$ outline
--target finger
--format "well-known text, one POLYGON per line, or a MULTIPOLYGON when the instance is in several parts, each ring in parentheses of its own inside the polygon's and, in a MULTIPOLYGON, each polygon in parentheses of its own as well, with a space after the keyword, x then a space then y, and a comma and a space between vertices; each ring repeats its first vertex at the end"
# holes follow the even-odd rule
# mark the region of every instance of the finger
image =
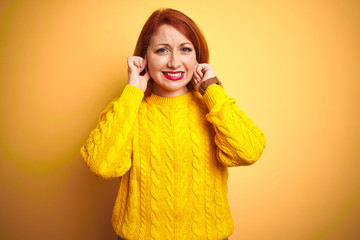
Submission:
POLYGON ((195 70, 194 68, 193 77, 194 81, 197 82, 197 75, 195 70))
POLYGON ((143 67, 145 68, 147 65, 147 60, 145 55, 145 58, 143 60, 143 67))
POLYGON ((138 67, 137 59, 132 59, 131 63, 132 63, 133 66, 138 67))
POLYGON ((141 68, 141 60, 140 59, 136 59, 136 66, 139 68, 141 68))
POLYGON ((127 63, 129 67, 135 66, 134 65, 134 63, 132 55, 131 57, 130 55, 127 59, 127 63))
POLYGON ((198 84, 201 80, 202 76, 202 66, 201 64, 197 64, 195 71, 196 79, 198 84))
POLYGON ((197 64, 195 64, 193 71, 193 78, 192 79, 194 80, 195 84, 197 79, 196 72, 197 64))
POLYGON ((141 57, 137 57, 137 60, 138 68, 142 68, 143 67, 143 63, 144 59, 141 57))
POLYGON ((146 56, 143 60, 143 64, 142 71, 147 68, 147 61, 146 56))
POLYGON ((197 69, 196 70, 197 73, 201 81, 203 75, 202 71, 203 67, 202 65, 198 65, 197 69))
POLYGON ((203 79, 203 74, 201 73, 199 74, 198 72, 198 82, 200 83, 203 79))
POLYGON ((146 63, 144 59, 141 59, 140 62, 140 68, 139 66, 140 70, 139 72, 141 72, 145 69, 146 65, 146 63))
POLYGON ((201 81, 202 80, 200 75, 198 73, 197 76, 197 80, 199 84, 201 81))
POLYGON ((195 78, 195 82, 198 84, 200 81, 201 80, 200 77, 196 71, 194 74, 195 78))
POLYGON ((193 77, 193 81, 196 85, 198 82, 198 80, 196 74, 194 73, 193 77))

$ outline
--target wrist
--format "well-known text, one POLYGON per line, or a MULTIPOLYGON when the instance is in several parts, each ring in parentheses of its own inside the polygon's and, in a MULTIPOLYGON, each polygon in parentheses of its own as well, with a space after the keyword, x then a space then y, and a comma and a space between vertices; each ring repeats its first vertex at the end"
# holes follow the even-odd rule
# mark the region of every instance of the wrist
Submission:
POLYGON ((211 78, 210 78, 201 82, 200 84, 199 91, 201 95, 204 95, 206 89, 211 85, 216 84, 220 85, 220 82, 216 76, 211 78))
POLYGON ((128 81, 128 85, 131 85, 136 87, 140 89, 141 89, 140 81, 139 80, 137 76, 131 75, 133 76, 129 76, 128 81))

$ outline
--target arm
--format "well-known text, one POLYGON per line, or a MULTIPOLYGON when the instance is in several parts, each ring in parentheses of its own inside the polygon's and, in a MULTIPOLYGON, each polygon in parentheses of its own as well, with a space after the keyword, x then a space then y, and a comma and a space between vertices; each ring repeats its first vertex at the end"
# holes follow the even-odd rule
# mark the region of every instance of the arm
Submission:
POLYGON ((236 104, 234 99, 230 99, 222 87, 213 83, 206 89, 203 98, 210 112, 206 115, 207 120, 212 123, 216 134, 215 137, 215 142, 217 146, 217 156, 219 161, 224 165, 228 167, 234 166, 249 165, 258 160, 261 155, 266 144, 266 140, 264 135, 261 130, 257 127, 251 119, 245 116, 244 112, 240 110, 236 104))
POLYGON ((99 122, 96 128, 90 133, 89 137, 81 149, 81 154, 85 162, 93 173, 104 178, 119 177, 125 174, 131 167, 132 142, 133 132, 132 130, 137 117, 140 104, 144 96, 143 91, 136 87, 131 85, 126 85, 125 89, 120 97, 112 101, 101 114, 99 118, 99 122))

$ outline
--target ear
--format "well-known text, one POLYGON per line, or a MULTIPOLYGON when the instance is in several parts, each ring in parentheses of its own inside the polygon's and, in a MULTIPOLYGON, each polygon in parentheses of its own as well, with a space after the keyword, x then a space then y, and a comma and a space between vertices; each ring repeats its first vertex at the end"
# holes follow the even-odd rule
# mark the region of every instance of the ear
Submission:
POLYGON ((146 73, 148 71, 147 64, 147 60, 146 53, 143 59, 144 59, 144 65, 145 63, 144 69, 146 73))

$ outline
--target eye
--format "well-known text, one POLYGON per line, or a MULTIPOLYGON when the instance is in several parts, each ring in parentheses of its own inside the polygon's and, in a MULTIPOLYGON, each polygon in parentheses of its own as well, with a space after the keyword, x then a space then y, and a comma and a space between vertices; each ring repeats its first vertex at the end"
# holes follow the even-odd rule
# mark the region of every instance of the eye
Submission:
POLYGON ((182 51, 186 53, 188 53, 192 51, 192 49, 187 47, 183 47, 185 48, 182 48, 182 51))
POLYGON ((157 50, 156 49, 156 53, 165 53, 167 50, 165 48, 161 48, 157 50))

